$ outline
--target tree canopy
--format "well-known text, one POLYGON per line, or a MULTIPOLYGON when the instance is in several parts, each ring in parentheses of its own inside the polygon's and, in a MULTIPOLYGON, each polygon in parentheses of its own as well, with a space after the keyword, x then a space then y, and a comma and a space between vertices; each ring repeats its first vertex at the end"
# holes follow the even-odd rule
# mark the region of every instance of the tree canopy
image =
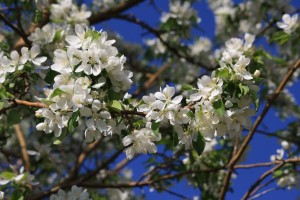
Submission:
POLYGON ((225 0, 171 0, 167 1, 149 0, 20 0, 0 0, 0 199, 45 199, 56 200, 66 199, 79 200, 149 199, 152 193, 179 199, 254 199, 262 197, 274 197, 280 192, 290 198, 297 198, 288 192, 295 191, 299 185, 300 117, 298 85, 300 60, 298 43, 300 32, 297 3, 292 1, 247 0, 243 1, 225 0), (207 16, 200 14, 204 7, 213 15, 214 25, 205 22, 207 16), (243 175, 257 169, 255 176, 239 181, 243 175), (114 21, 124 29, 120 32, 108 26, 114 21), (125 33, 138 37, 138 42, 126 40, 125 33), (191 189, 173 189, 184 185, 191 189), (215 32, 210 34, 206 30, 213 27, 215 32), (132 27, 137 27, 141 30, 137 34, 132 27), (265 156, 259 156, 260 152, 267 152, 265 156), (254 142, 255 138, 259 138, 259 145, 254 142), (275 113, 276 117, 264 119, 275 113), (279 118, 283 126, 277 124, 279 118))

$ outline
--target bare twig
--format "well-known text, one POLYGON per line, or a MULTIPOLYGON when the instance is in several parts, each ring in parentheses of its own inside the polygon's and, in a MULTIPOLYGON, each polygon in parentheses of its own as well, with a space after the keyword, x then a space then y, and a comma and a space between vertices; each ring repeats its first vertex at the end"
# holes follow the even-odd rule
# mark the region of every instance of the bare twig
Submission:
POLYGON ((262 175, 256 182, 252 184, 250 188, 243 197, 242 199, 244 200, 248 199, 248 198, 253 190, 267 177, 274 172, 282 167, 285 163, 283 160, 282 162, 273 168, 269 170, 263 174, 262 175))
POLYGON ((27 39, 27 35, 18 28, 13 24, 2 14, 0 14, 0 20, 1 20, 8 26, 16 33, 20 36, 27 45, 29 45, 32 43, 27 39))
POLYGON ((17 125, 14 125, 15 133, 16 131, 17 138, 19 142, 21 149, 22 158, 24 163, 25 169, 26 171, 30 171, 30 161, 27 151, 27 147, 26 142, 23 131, 22 132, 21 128, 19 124, 15 124, 17 125))
POLYGON ((147 80, 143 86, 144 87, 139 88, 135 93, 134 95, 137 96, 139 96, 142 92, 147 90, 151 88, 154 84, 155 82, 158 78, 164 71, 170 67, 170 64, 168 63, 159 68, 158 69, 156 72, 157 73, 152 74, 148 80, 147 80))

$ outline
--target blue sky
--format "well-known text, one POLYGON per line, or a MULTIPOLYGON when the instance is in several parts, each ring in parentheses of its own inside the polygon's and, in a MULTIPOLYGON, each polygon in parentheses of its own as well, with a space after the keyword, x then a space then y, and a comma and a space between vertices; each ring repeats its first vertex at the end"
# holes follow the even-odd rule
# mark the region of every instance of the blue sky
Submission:
MULTIPOLYGON (((266 136, 256 134, 251 144, 250 153, 246 160, 246 163, 268 162, 270 159, 270 155, 276 153, 276 149, 280 148, 280 146, 277 139, 271 138, 266 138, 266 136)), ((141 34, 145 33, 145 30, 141 29, 139 26, 131 24, 127 22, 118 20, 110 20, 97 26, 98 29, 111 30, 117 32, 127 41, 138 43, 142 43, 143 41, 141 34)), ((234 193, 227 193, 227 199, 240 199, 250 186, 261 174, 265 172, 268 168, 261 167, 263 168, 237 170, 238 176, 233 185, 234 193)), ((202 20, 200 25, 204 32, 195 31, 195 33, 203 35, 207 37, 213 38, 215 25, 213 16, 205 1, 202 1, 197 4, 196 8, 202 20)), ((130 13, 134 13, 137 17, 153 26, 157 24, 160 16, 152 7, 147 6, 147 3, 143 3, 128 12, 130 13)), ((274 132, 279 129, 284 127, 290 119, 286 121, 282 121, 277 117, 274 110, 270 110, 262 124, 268 125, 272 123, 272 127, 268 126, 268 132, 274 132)), ((297 195, 299 196, 299 191, 295 190, 287 191, 278 191, 272 192, 259 199, 296 199, 297 195)), ((183 194, 189 197, 200 194, 198 191, 188 186, 185 180, 170 189, 183 194)), ((134 177, 137 178, 144 172, 144 168, 141 163, 149 157, 145 156, 141 156, 129 165, 133 169, 134 177)), ((147 195, 148 199, 180 199, 165 193, 149 192, 149 188, 144 188, 144 191, 147 195)), ((155 1, 161 9, 167 11, 168 9, 168 1, 164 0, 158 0, 160 1, 155 1)), ((300 99, 298 84, 296 84, 290 90, 297 94, 296 99, 298 103, 300 99)), ((296 8, 300 8, 300 1, 295 0, 291 2, 296 8)), ((146 36, 150 38, 154 36, 149 34, 146 36)), ((136 189, 137 194, 142 190, 136 189)), ((262 104, 260 110, 260 112, 264 106, 262 104)), ((272 51, 274 50, 270 49, 268 50, 272 51)), ((261 125, 260 129, 263 129, 261 125)))

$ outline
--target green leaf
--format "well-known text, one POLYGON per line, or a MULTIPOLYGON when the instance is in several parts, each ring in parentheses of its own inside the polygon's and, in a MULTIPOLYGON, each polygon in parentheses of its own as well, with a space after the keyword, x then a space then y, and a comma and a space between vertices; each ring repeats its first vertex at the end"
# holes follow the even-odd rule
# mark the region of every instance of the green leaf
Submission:
POLYGON ((5 87, 1 87, 0 85, 0 98, 4 100, 5 98, 6 100, 6 92, 5 87))
POLYGON ((145 121, 143 120, 139 120, 135 122, 134 121, 133 126, 137 128, 141 127, 145 125, 145 121))
POLYGON ((204 138, 200 132, 199 132, 197 137, 197 141, 193 141, 192 145, 195 151, 197 152, 198 156, 200 156, 204 150, 205 148, 206 143, 204 138))
POLYGON ((53 143, 55 145, 59 145, 63 142, 59 139, 55 139, 53 143))
POLYGON ((255 106, 255 107, 256 112, 259 108, 260 104, 259 98, 257 94, 258 93, 253 90, 250 90, 249 93, 252 100, 255 106))
POLYGON ((50 105, 54 103, 53 101, 45 99, 44 99, 40 100, 40 101, 49 106, 50 105))
POLYGON ((70 118, 67 125, 68 125, 68 132, 73 132, 74 128, 78 126, 78 117, 80 116, 80 112, 79 110, 75 112, 74 112, 70 118))
POLYGON ((220 99, 218 100, 214 102, 213 101, 213 106, 215 110, 218 114, 222 116, 223 115, 225 111, 225 107, 223 102, 222 99, 220 99))
POLYGON ((190 91, 194 89, 195 88, 191 85, 189 84, 184 84, 181 89, 183 91, 190 91))
POLYGON ((188 117, 193 119, 194 117, 194 113, 192 111, 188 111, 187 115, 188 117))
POLYGON ((112 90, 108 90, 108 94, 107 94, 109 101, 116 100, 122 99, 120 97, 120 94, 112 90))
POLYGON ((176 147, 178 145, 179 141, 178 136, 175 130, 173 130, 173 147, 176 147))
POLYGON ((64 91, 58 88, 56 88, 52 93, 50 97, 50 99, 52 99, 57 96, 60 96, 65 93, 64 91))
POLYGON ((45 80, 46 83, 51 84, 53 83, 55 76, 57 76, 59 73, 55 71, 51 70, 47 73, 47 74, 44 80, 45 80))
POLYGON ((238 85, 240 90, 240 93, 237 94, 239 98, 248 94, 249 90, 249 87, 245 85, 242 84, 242 83, 238 83, 240 84, 238 85))
POLYGON ((15 173, 6 171, 7 172, 2 172, 0 175, 1 178, 8 180, 10 180, 16 177, 16 174, 15 173))
POLYGON ((224 67, 225 68, 220 68, 216 70, 216 77, 220 77, 226 80, 229 79, 230 75, 229 69, 224 67))
POLYGON ((7 116, 7 121, 9 125, 11 125, 18 124, 22 119, 22 117, 19 111, 15 109, 14 109, 10 111, 7 116))
POLYGON ((10 198, 12 200, 23 200, 24 199, 23 192, 22 190, 15 190, 12 194, 10 198))
POLYGON ((154 122, 151 124, 151 128, 155 135, 158 136, 159 134, 159 130, 160 122, 154 122))
POLYGON ((4 105, 4 102, 0 102, 0 110, 3 109, 4 105))
POLYGON ((115 100, 113 100, 110 104, 110 108, 115 111, 118 112, 120 112, 122 109, 122 105, 119 101, 115 100))
POLYGON ((58 42, 62 40, 62 36, 63 30, 59 30, 55 32, 55 35, 53 39, 54 42, 58 42))
POLYGON ((273 35, 272 36, 270 41, 272 42, 276 42, 281 45, 285 43, 290 39, 290 35, 282 31, 278 32, 277 32, 273 35))
POLYGON ((273 173, 274 177, 277 177, 275 178, 282 176, 284 173, 282 170, 277 170, 273 173))

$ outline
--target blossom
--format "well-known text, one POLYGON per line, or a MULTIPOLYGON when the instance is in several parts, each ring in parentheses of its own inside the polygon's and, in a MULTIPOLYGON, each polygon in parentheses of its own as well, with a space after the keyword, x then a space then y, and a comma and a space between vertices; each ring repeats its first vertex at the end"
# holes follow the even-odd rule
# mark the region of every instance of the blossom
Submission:
POLYGON ((37 44, 33 45, 31 49, 30 50, 26 47, 23 47, 21 50, 22 55, 20 59, 21 63, 24 64, 28 61, 30 61, 34 64, 38 66, 39 66, 44 62, 45 62, 47 58, 45 57, 37 57, 40 53, 40 49, 39 45, 35 45, 37 44))
POLYGON ((0 52, 0 83, 4 83, 6 74, 9 73, 11 73, 15 71, 15 66, 12 66, 10 65, 11 61, 8 57, 4 55, 4 52, 0 52))
POLYGON ((298 16, 298 14, 296 14, 292 15, 292 16, 288 14, 284 14, 282 17, 282 22, 277 22, 277 26, 282 29, 283 29, 285 33, 290 34, 295 28, 297 24, 298 16))
POLYGON ((90 11, 86 11, 86 5, 84 4, 81 5, 80 9, 74 4, 73 4, 72 0, 62 0, 55 4, 51 4, 50 12, 51 11, 50 19, 54 21, 59 21, 63 22, 64 21, 76 23, 88 23, 88 21, 87 19, 91 16, 91 12, 90 11))
POLYGON ((176 19, 178 24, 181 25, 188 25, 190 24, 190 20, 194 17, 195 18, 197 23, 201 22, 200 21, 200 19, 197 15, 197 12, 191 8, 191 3, 187 1, 184 1, 182 5, 180 1, 174 1, 169 4, 170 9, 170 13, 163 13, 161 18, 161 22, 165 23, 166 22, 171 18, 172 18, 176 19))
POLYGON ((203 52, 207 52, 211 50, 212 45, 210 40, 207 38, 201 37, 197 40, 196 40, 194 44, 190 46, 191 51, 191 55, 196 56, 203 52))
POLYGON ((70 192, 67 193, 61 189, 56 193, 58 194, 53 194, 50 196, 50 200, 61 200, 65 199, 80 200, 92 200, 89 198, 89 194, 86 189, 81 188, 76 186, 77 185, 73 185, 70 192))
POLYGON ((36 44, 47 44, 52 42, 55 36, 56 31, 54 25, 54 24, 49 23, 47 24, 41 28, 36 28, 34 32, 28 37, 28 39, 36 44))
POLYGON ((243 79, 247 80, 251 80, 253 78, 251 73, 246 70, 246 68, 250 63, 250 59, 245 57, 246 56, 242 55, 233 67, 233 68, 235 72, 235 77, 240 80, 244 80, 243 79))
POLYGON ((279 186, 283 188, 286 188, 290 190, 292 186, 296 186, 298 182, 297 177, 298 176, 294 173, 289 171, 290 170, 285 170, 284 171, 283 170, 284 176, 278 179, 277 184, 279 186))
POLYGON ((284 149, 278 149, 276 150, 277 154, 278 155, 271 155, 270 160, 273 162, 277 160, 282 160, 284 156, 284 149))
POLYGON ((151 129, 149 128, 144 128, 140 130, 135 130, 130 134, 124 137, 123 140, 123 145, 128 147, 124 150, 128 159, 132 159, 135 154, 139 154, 141 153, 145 154, 149 152, 150 153, 155 153, 157 152, 157 148, 153 142, 155 141, 159 141, 162 137, 159 135, 155 135, 151 129))
POLYGON ((223 80, 219 78, 211 78, 208 76, 205 75, 200 78, 202 79, 198 79, 197 85, 198 87, 197 92, 190 95, 190 101, 199 101, 200 99, 204 100, 209 99, 207 100, 214 101, 220 94, 221 96, 222 90, 223 80))
POLYGON ((51 110, 48 108, 43 108, 36 111, 36 115, 41 116, 42 116, 45 118, 44 122, 40 123, 36 126, 37 130, 42 131, 46 132, 44 133, 49 133, 54 132, 55 136, 58 137, 60 136, 62 132, 62 128, 67 126, 67 123, 69 119, 69 116, 65 115, 61 115, 61 113, 57 111, 55 112, 51 110))

